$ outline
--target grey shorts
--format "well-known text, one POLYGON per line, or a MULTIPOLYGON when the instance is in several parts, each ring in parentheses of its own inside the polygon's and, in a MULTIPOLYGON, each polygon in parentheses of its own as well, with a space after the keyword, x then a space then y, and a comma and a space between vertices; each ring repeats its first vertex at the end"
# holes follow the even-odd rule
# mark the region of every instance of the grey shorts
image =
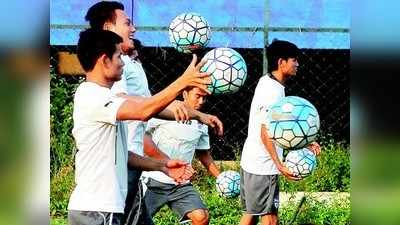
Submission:
POLYGON ((243 211, 247 213, 247 214, 256 215, 277 214, 279 206, 279 184, 278 175, 258 175, 246 172, 241 167, 240 171, 241 179, 240 191, 241 203, 243 211))
POLYGON ((207 208, 201 199, 199 194, 190 183, 182 185, 167 184, 159 182, 155 180, 150 178, 146 184, 147 190, 145 194, 145 201, 147 209, 151 216, 152 216, 160 210, 163 205, 167 204, 174 212, 178 214, 180 218, 180 222, 183 223, 189 220, 186 216, 186 214, 194 210, 199 209, 203 209, 207 210, 207 208))
POLYGON ((97 211, 87 211, 69 210, 68 213, 68 224, 71 225, 122 225, 121 221, 122 213, 99 212, 97 211))

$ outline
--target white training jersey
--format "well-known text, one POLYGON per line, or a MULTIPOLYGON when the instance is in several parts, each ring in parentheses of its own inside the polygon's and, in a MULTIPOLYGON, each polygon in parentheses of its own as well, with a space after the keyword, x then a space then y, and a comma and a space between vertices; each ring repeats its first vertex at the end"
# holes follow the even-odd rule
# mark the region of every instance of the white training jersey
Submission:
MULTIPOLYGON (((262 77, 261 77, 258 83, 252 100, 249 119, 248 130, 248 135, 244 144, 241 159, 241 166, 246 172, 259 175, 267 175, 280 174, 261 139, 261 125, 267 122, 266 112, 272 105, 284 97, 285 97, 284 86, 267 75, 262 77)), ((283 151, 279 146, 275 145, 278 157, 282 160, 283 156, 283 151)))
POLYGON ((72 133, 76 143, 77 151, 75 158, 75 178, 76 186, 70 198, 68 210, 97 211, 123 213, 127 191, 127 166, 128 154, 125 137, 126 131, 126 127, 123 123, 116 120, 116 116, 119 108, 125 100, 112 94, 109 88, 103 87, 91 82, 85 82, 80 84, 75 94, 73 115, 74 125, 72 133))
MULTIPOLYGON (((152 135, 152 139, 159 149, 172 159, 179 159, 186 162, 191 163, 193 159, 196 150, 210 150, 210 145, 207 125, 200 123, 196 120, 191 120, 185 123, 181 123, 176 121, 170 121, 158 119, 152 119, 148 121, 147 131, 152 135)), ((173 179, 161 172, 155 171, 151 171, 149 172, 144 172, 142 177, 149 177, 163 183, 176 184, 173 179)))

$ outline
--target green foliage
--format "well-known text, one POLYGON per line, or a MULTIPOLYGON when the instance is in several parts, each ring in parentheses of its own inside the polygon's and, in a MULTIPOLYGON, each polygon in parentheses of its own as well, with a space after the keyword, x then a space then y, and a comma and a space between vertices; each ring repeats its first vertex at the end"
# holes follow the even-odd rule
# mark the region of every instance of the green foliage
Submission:
MULTIPOLYGON (((215 185, 215 178, 206 177, 199 179, 200 183, 194 182, 195 187, 199 191, 209 210, 211 225, 230 224, 238 224, 242 215, 242 212, 239 197, 235 198, 223 198, 219 196, 214 187, 215 185)), ((307 199, 301 208, 293 224, 330 224, 341 225, 350 224, 350 203, 349 199, 335 201, 328 203, 308 197, 307 199)), ((155 224, 170 225, 178 224, 179 220, 178 216, 165 205, 155 216, 154 219, 155 224)), ((298 207, 298 202, 293 200, 282 206, 279 211, 279 216, 280 224, 285 225, 292 221, 295 213, 298 207)))
POLYGON ((51 181, 50 202, 50 213, 52 217, 67 217, 67 210, 68 206, 69 198, 72 192, 74 185, 74 172, 72 166, 65 166, 53 176, 51 181))
POLYGON ((51 98, 50 109, 50 121, 51 131, 50 142, 51 172, 51 177, 61 168, 66 165, 71 165, 75 146, 71 131, 73 126, 72 114, 73 110, 73 97, 78 84, 84 80, 80 77, 65 77, 58 75, 53 71, 51 71, 50 94, 51 98))
MULTIPOLYGON (((304 203, 298 212, 296 219, 293 222, 293 224, 297 224, 334 225, 345 225, 350 224, 350 202, 349 198, 343 199, 338 199, 333 201, 329 203, 307 196, 304 203)), ((289 201, 289 203, 283 207, 280 208, 279 212, 279 216, 280 224, 290 224, 292 221, 296 211, 297 211, 299 206, 298 202, 293 201, 289 201)))
POLYGON ((51 221, 51 223, 49 224, 54 225, 67 225, 68 223, 68 221, 64 218, 52 218, 51 221))
POLYGON ((321 154, 317 158, 317 168, 312 175, 300 181, 289 181, 285 178, 281 176, 280 179, 280 188, 284 191, 305 191, 334 192, 338 191, 343 192, 350 192, 350 153, 349 148, 341 144, 336 144, 329 142, 327 143, 323 142, 321 146, 322 146, 321 154))

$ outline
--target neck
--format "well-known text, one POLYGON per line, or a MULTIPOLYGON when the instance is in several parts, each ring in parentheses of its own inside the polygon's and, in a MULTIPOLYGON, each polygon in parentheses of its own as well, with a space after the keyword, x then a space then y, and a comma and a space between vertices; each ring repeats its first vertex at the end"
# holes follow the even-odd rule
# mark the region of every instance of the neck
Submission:
POLYGON ((103 87, 110 88, 111 88, 114 82, 112 81, 107 80, 105 77, 98 76, 98 73, 96 73, 93 71, 86 73, 86 81, 88 82, 92 82, 97 84, 103 87))
POLYGON ((285 83, 286 79, 281 71, 277 70, 276 71, 272 71, 271 73, 272 77, 273 75, 277 81, 283 85, 285 83))

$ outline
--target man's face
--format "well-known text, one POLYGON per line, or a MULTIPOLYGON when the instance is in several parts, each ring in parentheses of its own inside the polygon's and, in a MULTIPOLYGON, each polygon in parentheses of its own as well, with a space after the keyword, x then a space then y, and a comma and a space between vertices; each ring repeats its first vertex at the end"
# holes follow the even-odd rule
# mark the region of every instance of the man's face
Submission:
POLYGON ((115 20, 115 24, 111 23, 107 24, 109 28, 108 29, 116 33, 123 38, 123 42, 121 45, 123 53, 125 54, 129 49, 134 48, 133 42, 132 40, 134 36, 136 29, 132 22, 125 12, 122 10, 118 9, 114 11, 116 16, 115 20))
POLYGON ((282 60, 282 71, 283 73, 289 75, 287 76, 292 76, 296 75, 299 64, 297 60, 297 58, 289 58, 286 60, 282 60))
POLYGON ((106 75, 106 79, 110 81, 118 81, 120 80, 122 75, 123 69, 124 64, 121 58, 122 53, 121 48, 121 44, 117 44, 116 46, 116 50, 111 59, 110 60, 107 56, 106 61, 106 63, 104 71, 106 75))
POLYGON ((193 88, 187 91, 186 92, 185 90, 183 95, 185 103, 186 103, 191 107, 194 109, 199 110, 205 102, 206 100, 206 93, 200 89, 196 87, 193 88))

